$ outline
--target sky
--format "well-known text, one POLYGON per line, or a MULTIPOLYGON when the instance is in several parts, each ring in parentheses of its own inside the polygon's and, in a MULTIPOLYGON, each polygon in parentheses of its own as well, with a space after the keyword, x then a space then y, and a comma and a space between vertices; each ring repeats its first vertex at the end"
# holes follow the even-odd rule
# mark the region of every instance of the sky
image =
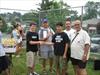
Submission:
MULTIPOLYGON (((40 4, 42 0, 0 0, 0 8, 7 8, 14 9, 27 10, 37 10, 38 7, 39 9, 39 2, 40 4)), ((100 0, 63 0, 63 1, 72 7, 83 6, 87 3, 85 2, 91 1, 100 2, 100 0)), ((3 12, 12 12, 16 10, 6 10, 0 9, 1 14, 3 12)), ((20 11, 22 13, 28 12, 26 11, 22 11, 24 12, 20 11)), ((80 9, 76 9, 74 10, 78 10, 80 9)), ((59 1, 61 0, 56 0, 59 1)))

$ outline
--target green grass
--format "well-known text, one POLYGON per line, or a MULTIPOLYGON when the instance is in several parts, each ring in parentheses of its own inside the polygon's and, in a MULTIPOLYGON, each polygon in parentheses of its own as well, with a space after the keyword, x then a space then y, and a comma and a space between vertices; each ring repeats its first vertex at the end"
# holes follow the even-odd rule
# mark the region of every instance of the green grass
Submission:
MULTIPOLYGON (((12 63, 13 61, 13 65, 11 67, 11 75, 27 75, 26 61, 26 56, 25 51, 24 49, 21 55, 22 56, 18 58, 14 57, 13 58, 12 63)), ((88 75, 100 75, 100 69, 99 71, 95 71, 93 68, 93 60, 90 60, 87 65, 87 69, 88 75)), ((38 57, 37 60, 37 62, 35 70, 37 71, 35 72, 41 73, 41 60, 40 62, 38 57)), ((68 72, 69 70, 69 75, 74 75, 73 68, 71 64, 72 63, 69 63, 69 67, 68 72)), ((49 70, 48 72, 49 67, 47 64, 47 69, 48 75, 50 75, 52 74, 49 74, 49 70)), ((55 75, 55 71, 54 73, 52 75, 55 75)), ((93 56, 92 54, 91 56, 93 56)), ((99 56, 98 55, 98 57, 99 57, 99 56)))

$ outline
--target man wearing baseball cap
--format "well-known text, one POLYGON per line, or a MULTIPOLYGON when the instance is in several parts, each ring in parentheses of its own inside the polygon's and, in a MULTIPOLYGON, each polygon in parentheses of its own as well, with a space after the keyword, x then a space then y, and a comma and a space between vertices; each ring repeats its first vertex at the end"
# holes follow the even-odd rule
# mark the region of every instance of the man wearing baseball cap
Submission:
MULTIPOLYGON (((46 45, 48 44, 42 45, 44 44, 41 45, 40 46, 40 55, 43 61, 42 62, 42 69, 43 73, 46 73, 46 63, 47 59, 49 59, 49 63, 50 67, 49 71, 52 72, 53 63, 53 59, 54 53, 53 54, 54 50, 53 52, 53 46, 51 45, 46 45)), ((52 36, 54 33, 54 32, 50 27, 48 23, 48 20, 47 19, 43 19, 42 24, 42 25, 39 30, 39 39, 44 42, 51 42, 52 38, 52 36)))

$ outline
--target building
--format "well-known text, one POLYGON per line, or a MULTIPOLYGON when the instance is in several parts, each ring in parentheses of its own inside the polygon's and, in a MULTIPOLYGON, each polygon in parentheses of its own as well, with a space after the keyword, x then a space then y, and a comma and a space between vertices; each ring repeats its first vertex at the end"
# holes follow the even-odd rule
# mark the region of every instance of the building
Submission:
POLYGON ((100 21, 100 19, 92 18, 94 19, 91 19, 83 21, 82 26, 83 28, 87 29, 88 33, 93 34, 97 33, 97 25, 100 21))

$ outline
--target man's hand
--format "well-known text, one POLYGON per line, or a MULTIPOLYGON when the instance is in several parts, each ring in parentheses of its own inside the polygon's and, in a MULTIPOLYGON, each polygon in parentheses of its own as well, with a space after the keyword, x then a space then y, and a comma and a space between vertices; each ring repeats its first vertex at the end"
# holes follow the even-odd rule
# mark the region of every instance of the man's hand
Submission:
POLYGON ((40 45, 42 45, 46 43, 43 41, 38 41, 40 45))
POLYGON ((83 55, 82 60, 84 62, 88 61, 87 60, 87 55, 83 55))
POLYGON ((64 60, 66 57, 65 53, 63 56, 64 60))

